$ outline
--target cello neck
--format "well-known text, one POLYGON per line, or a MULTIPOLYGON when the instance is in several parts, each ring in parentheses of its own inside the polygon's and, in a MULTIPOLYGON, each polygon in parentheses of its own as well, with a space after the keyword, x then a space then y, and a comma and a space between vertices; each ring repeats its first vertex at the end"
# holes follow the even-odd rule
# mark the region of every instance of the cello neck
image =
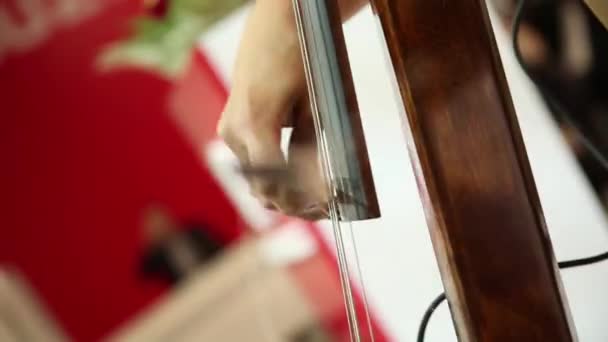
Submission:
MULTIPOLYGON (((536 188, 485 3, 481 0, 446 1, 442 0, 372 0, 372 7, 379 18, 404 110, 405 133, 409 149, 397 157, 410 158, 415 174, 437 260, 458 336, 461 341, 499 342, 516 341, 542 341, 573 342, 576 338, 536 188)), ((334 93, 324 93, 323 72, 314 72, 312 65, 326 65, 328 72, 343 76, 348 64, 340 50, 343 43, 339 34, 340 16, 301 9, 307 6, 337 7, 336 0, 299 0, 300 24, 311 28, 303 30, 302 39, 313 109, 320 97, 332 98, 334 93), (312 56, 314 27, 321 28, 324 19, 327 26, 325 44, 333 45, 338 53, 312 56)), ((341 81, 342 94, 349 94, 351 78, 343 77, 332 80, 341 81)), ((328 157, 340 160, 348 152, 335 148, 328 157)), ((329 139, 340 137, 336 131, 324 130, 329 139)), ((329 110, 323 120, 331 120, 336 112, 329 110)), ((361 153, 345 159, 362 161, 361 153)), ((357 123, 357 119, 344 115, 345 120, 357 123)))

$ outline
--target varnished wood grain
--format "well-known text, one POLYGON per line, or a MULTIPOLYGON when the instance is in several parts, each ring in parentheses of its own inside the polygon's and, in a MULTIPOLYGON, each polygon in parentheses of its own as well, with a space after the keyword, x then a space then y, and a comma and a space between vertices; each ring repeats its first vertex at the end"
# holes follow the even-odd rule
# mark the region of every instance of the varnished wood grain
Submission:
POLYGON ((434 246, 459 336, 461 341, 505 342, 570 342, 576 339, 562 291, 560 280, 537 193, 496 46, 484 0, 373 0, 374 9, 380 18, 403 101, 407 112, 406 129, 410 151, 434 246))

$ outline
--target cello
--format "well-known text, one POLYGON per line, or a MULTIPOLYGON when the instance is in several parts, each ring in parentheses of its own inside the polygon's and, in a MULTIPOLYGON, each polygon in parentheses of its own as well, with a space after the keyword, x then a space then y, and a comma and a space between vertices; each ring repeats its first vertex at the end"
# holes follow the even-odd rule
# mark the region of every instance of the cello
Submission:
MULTIPOLYGON (((485 3, 481 0, 446 1, 442 0, 409 0, 405 1, 371 0, 372 9, 379 20, 390 58, 395 84, 401 99, 404 132, 437 261, 459 341, 544 341, 571 342, 577 340, 538 195, 485 3)), ((294 0, 294 4, 319 150, 330 193, 330 216, 335 225, 342 221, 353 221, 377 218, 381 215, 377 201, 342 29, 339 4, 334 0, 294 0)), ((356 311, 348 310, 353 340, 359 340, 356 311)), ((348 281, 344 280, 346 302, 348 308, 348 281)))

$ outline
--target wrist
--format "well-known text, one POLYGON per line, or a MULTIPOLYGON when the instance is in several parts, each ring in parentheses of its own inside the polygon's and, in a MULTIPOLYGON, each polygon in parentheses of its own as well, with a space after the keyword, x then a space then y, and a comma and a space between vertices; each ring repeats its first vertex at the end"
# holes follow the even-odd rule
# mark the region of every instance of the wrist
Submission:
POLYGON ((259 16, 266 18, 265 20, 268 20, 268 18, 275 18, 275 20, 286 22, 289 25, 293 25, 295 28, 295 16, 293 8, 293 4, 292 0, 255 0, 255 7, 254 11, 258 12, 259 16))

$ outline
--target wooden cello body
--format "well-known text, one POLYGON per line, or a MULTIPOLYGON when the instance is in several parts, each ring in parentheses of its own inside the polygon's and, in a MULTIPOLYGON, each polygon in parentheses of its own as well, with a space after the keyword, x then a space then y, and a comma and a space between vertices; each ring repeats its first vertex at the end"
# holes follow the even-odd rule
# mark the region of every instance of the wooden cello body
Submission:
MULTIPOLYGON (((404 109, 404 124, 411 159, 437 259, 459 340, 487 342, 573 342, 576 337, 532 174, 484 0, 372 0, 372 6, 381 24, 404 109)), ((354 139, 363 141, 357 118, 356 101, 350 91, 347 59, 335 0, 296 0, 301 23, 304 58, 307 66, 311 99, 319 116, 333 115, 315 107, 315 100, 326 87, 317 79, 321 77, 313 63, 320 58, 337 61, 340 66, 334 83, 342 81, 343 98, 353 123, 354 139), (314 31, 305 29, 311 15, 325 15, 332 26, 330 48, 320 57, 314 55, 314 31), (307 6, 317 7, 315 11, 301 10, 307 6)), ((357 188, 373 189, 373 184, 366 187, 368 174, 364 173, 357 188)), ((367 170, 367 158, 358 158, 361 170, 367 170)), ((336 133, 329 129, 324 134, 331 135, 336 133)), ((409 158, 405 150, 401 158, 409 158)))

